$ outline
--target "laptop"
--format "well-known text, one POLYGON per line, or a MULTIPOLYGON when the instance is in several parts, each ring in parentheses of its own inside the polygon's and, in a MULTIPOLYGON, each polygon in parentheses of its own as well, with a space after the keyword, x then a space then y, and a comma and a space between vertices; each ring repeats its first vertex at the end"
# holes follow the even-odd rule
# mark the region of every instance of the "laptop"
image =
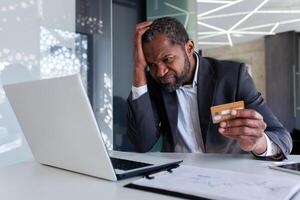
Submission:
POLYGON ((158 171, 177 167, 182 160, 176 160, 157 157, 145 154, 118 152, 114 151, 110 152, 107 150, 84 88, 79 75, 75 74, 69 76, 5 85, 3 87, 20 125, 34 157, 37 162, 43 164, 113 181, 135 176, 149 174, 158 171))

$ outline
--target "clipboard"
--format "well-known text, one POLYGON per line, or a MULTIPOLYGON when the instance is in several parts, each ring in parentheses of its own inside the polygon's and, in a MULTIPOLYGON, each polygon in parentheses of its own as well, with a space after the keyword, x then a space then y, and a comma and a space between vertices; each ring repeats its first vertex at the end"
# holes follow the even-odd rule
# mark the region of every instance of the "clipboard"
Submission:
POLYGON ((171 196, 187 199, 196 200, 210 200, 210 199, 202 197, 186 194, 183 193, 170 191, 162 189, 153 188, 142 186, 136 185, 132 183, 130 183, 126 185, 123 187, 130 188, 140 190, 147 191, 149 192, 161 194, 171 196))
POLYGON ((233 199, 246 200, 261 199, 284 200, 289 200, 300 190, 300 183, 297 176, 294 178, 287 178, 280 176, 256 174, 254 173, 246 173, 217 169, 203 168, 185 165, 181 165, 178 168, 151 174, 126 185, 123 187, 134 189, 157 193, 166 195, 195 200, 210 199, 233 199))
MULTIPOLYGON (((126 185, 124 185, 124 187, 134 189, 146 191, 154 193, 156 193, 171 196, 188 199, 195 200, 210 200, 210 199, 193 195, 183 193, 179 192, 171 191, 164 189, 159 188, 155 188, 144 186, 138 185, 134 183, 130 183, 126 185)), ((178 166, 171 168, 159 171, 145 175, 144 178, 149 180, 154 179, 155 179, 155 176, 157 176, 163 172, 171 174, 173 173, 173 169, 174 169, 180 166, 178 164, 178 166)))

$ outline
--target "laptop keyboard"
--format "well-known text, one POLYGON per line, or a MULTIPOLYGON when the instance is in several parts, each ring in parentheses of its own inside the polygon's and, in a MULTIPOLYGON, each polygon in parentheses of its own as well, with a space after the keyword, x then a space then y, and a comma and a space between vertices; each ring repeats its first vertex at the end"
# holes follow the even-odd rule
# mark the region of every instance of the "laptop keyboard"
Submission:
POLYGON ((112 158, 111 156, 110 160, 111 159, 112 164, 115 169, 123 170, 125 171, 134 169, 148 166, 150 166, 153 164, 144 163, 128 160, 116 158, 112 158))

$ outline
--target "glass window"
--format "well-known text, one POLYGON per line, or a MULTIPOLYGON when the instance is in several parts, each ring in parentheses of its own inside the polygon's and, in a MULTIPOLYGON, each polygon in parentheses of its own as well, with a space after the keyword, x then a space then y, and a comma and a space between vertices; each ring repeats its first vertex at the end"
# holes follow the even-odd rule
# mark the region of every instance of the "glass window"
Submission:
MULTIPOLYGON (((110 10, 110 2, 97 1, 92 4, 92 1, 76 0, 6 0, 0 2, 0 166, 33 159, 32 155, 10 105, 5 95, 2 85, 7 84, 48 78, 68 75, 76 73, 80 74, 97 116, 97 122, 104 121, 109 125, 109 105, 111 105, 111 65, 110 61, 111 53, 95 57, 94 54, 100 54, 100 51, 109 50, 111 42, 110 37, 111 31, 109 18, 110 10), (103 15, 107 23, 107 29, 103 30, 103 15), (104 7, 108 5, 107 12, 100 12, 104 7), (98 74, 103 77, 93 76, 93 73, 98 74), (103 60, 109 60, 109 61, 103 64, 103 60), (107 42, 103 43, 104 37, 107 42), (96 88, 101 91, 95 92, 96 88), (92 10, 93 6, 96 10, 92 10), (105 59, 101 56, 106 56, 105 59)), ((110 141, 112 129, 104 127, 105 137, 108 145, 113 143, 110 141)))

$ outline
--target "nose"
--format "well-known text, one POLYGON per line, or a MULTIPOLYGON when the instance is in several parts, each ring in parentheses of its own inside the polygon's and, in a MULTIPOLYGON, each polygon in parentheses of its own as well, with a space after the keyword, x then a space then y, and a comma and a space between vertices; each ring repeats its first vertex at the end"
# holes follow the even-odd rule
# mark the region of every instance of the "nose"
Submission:
POLYGON ((157 77, 160 78, 164 76, 168 73, 168 68, 163 64, 158 64, 157 69, 157 77))

